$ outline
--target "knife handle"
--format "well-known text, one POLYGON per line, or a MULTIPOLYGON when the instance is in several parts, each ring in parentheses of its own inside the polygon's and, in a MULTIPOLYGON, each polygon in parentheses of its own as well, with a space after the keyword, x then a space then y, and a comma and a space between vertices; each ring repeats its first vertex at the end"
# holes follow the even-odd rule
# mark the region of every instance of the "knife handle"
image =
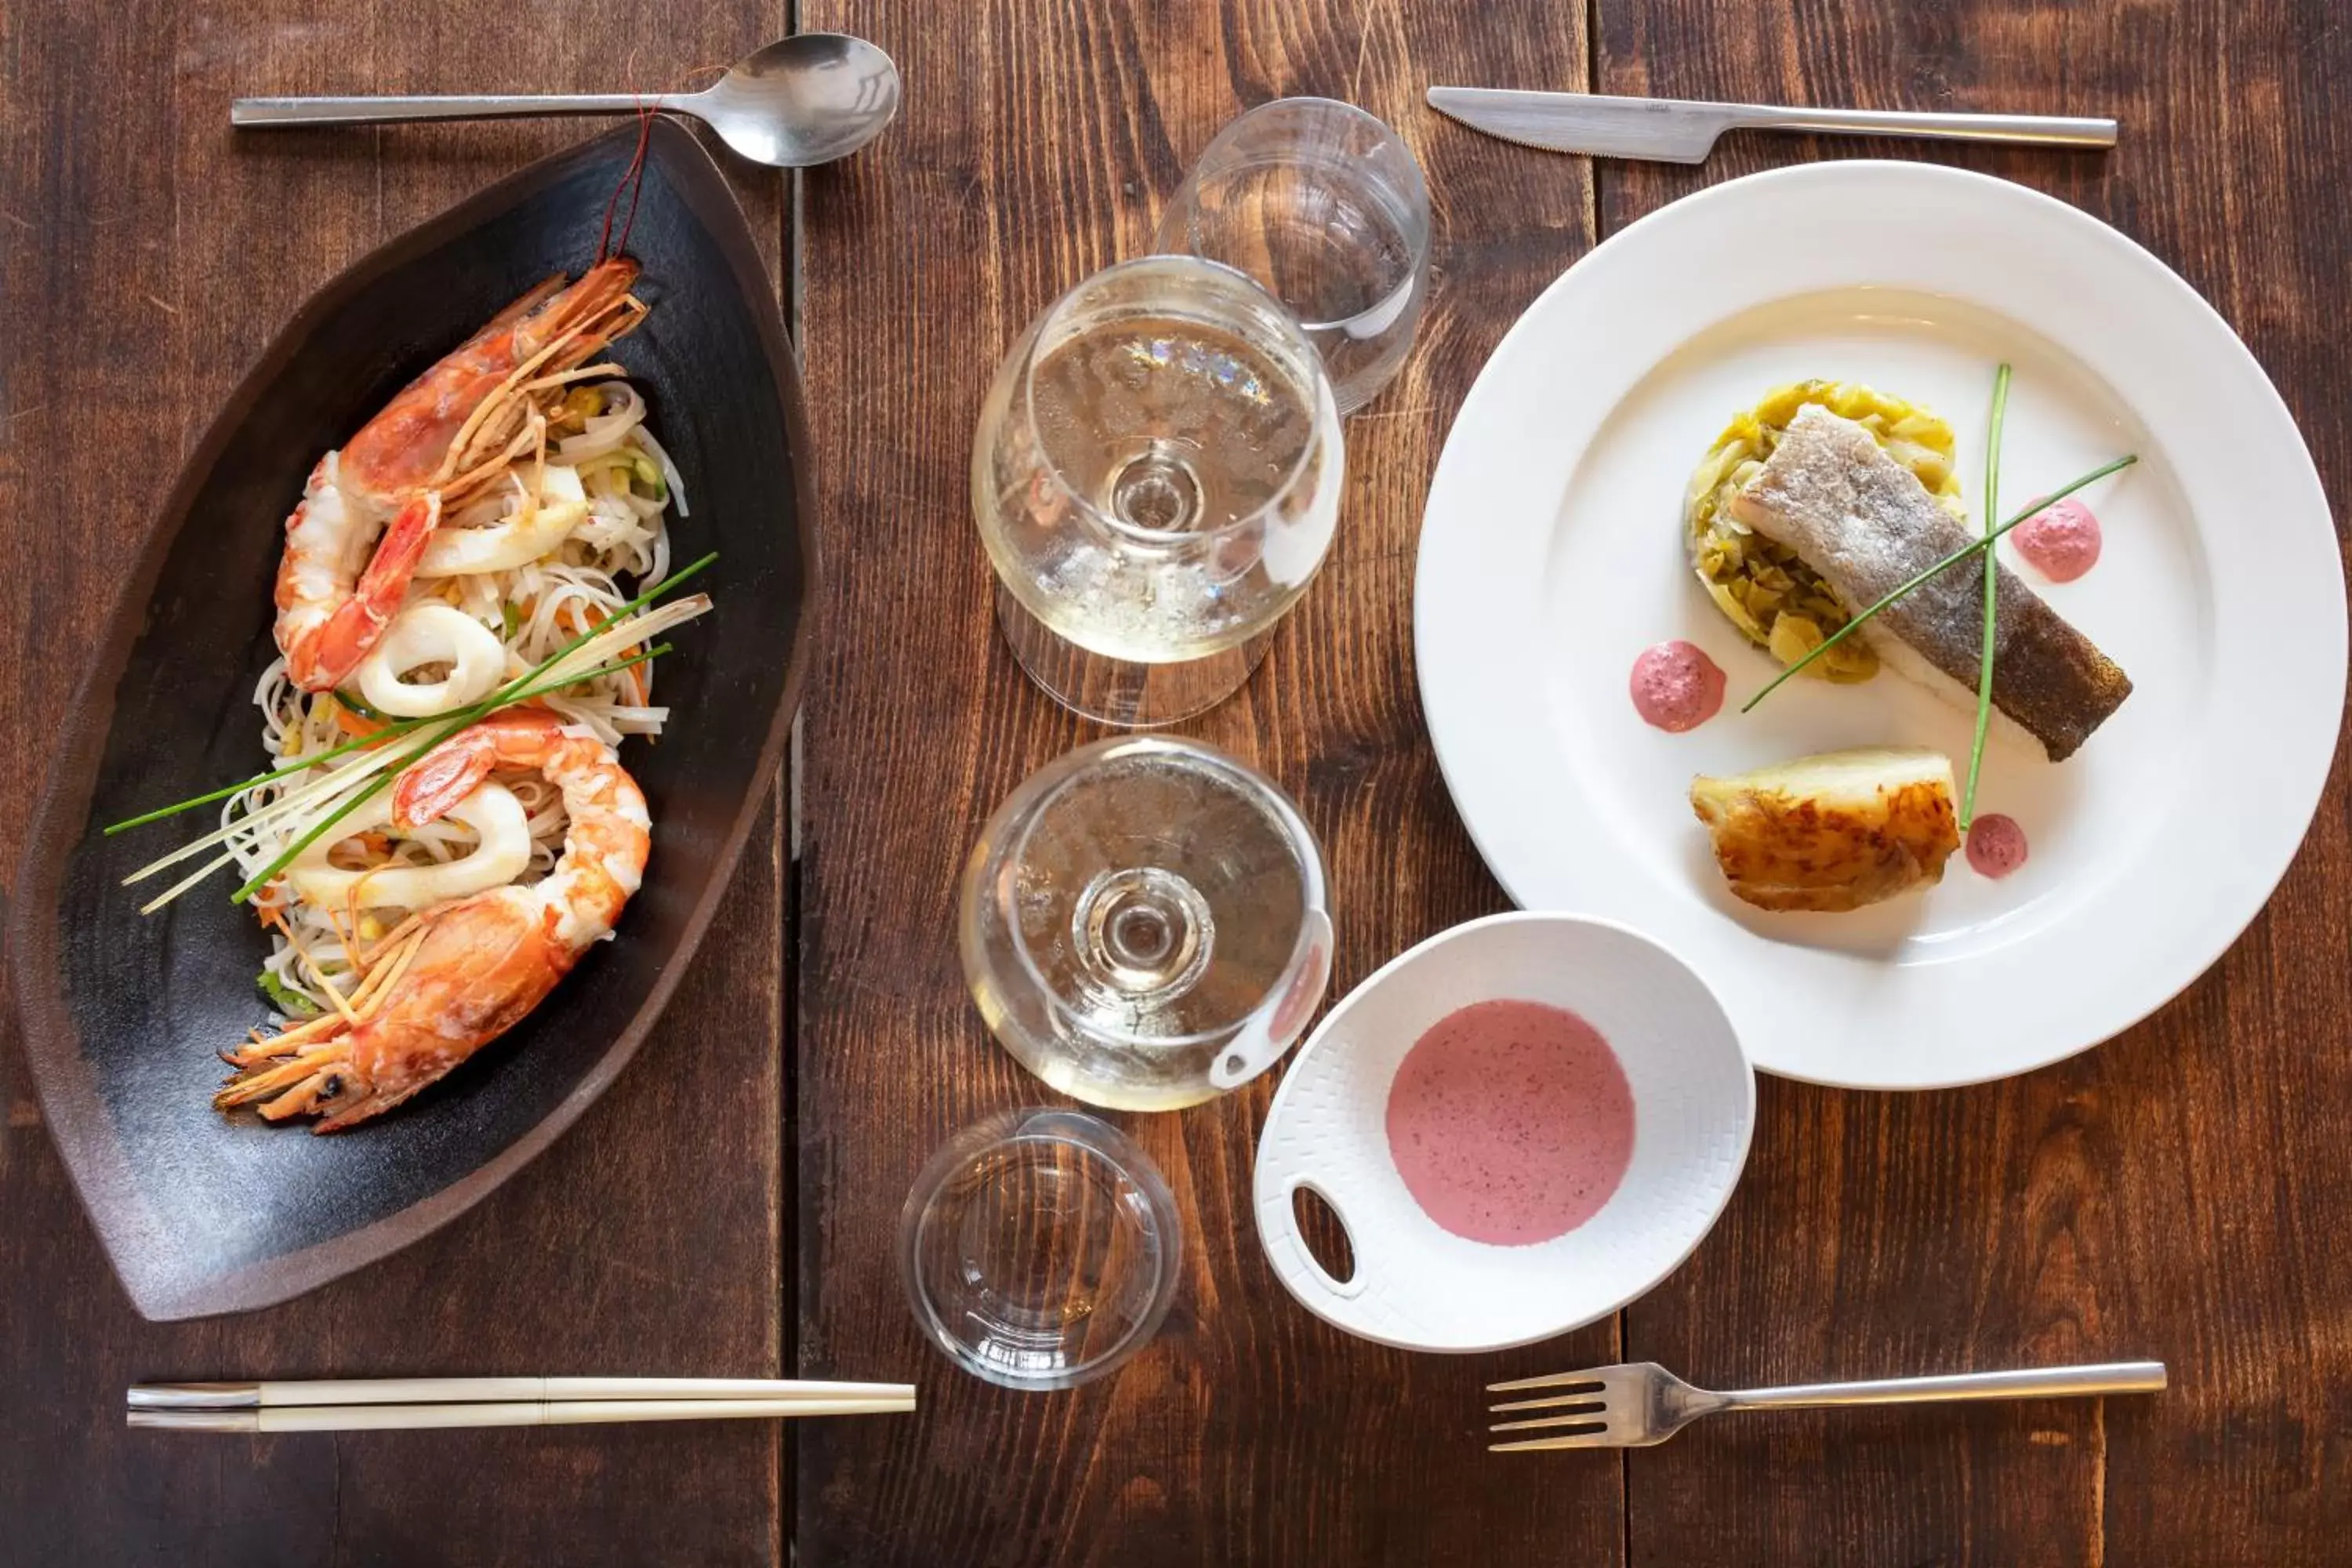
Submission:
POLYGON ((2117 139, 2117 123, 2114 119, 2019 115, 1789 108, 1741 104, 1735 109, 1729 126, 1801 132, 1886 136, 2088 148, 2113 148, 2117 139))

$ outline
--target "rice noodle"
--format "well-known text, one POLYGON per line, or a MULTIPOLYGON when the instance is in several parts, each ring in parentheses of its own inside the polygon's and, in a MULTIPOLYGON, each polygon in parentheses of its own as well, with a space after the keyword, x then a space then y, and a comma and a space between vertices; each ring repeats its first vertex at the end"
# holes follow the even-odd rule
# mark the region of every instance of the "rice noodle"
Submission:
MULTIPOLYGON (((404 607, 430 600, 452 604, 499 637, 509 679, 538 666, 583 632, 615 616, 632 597, 670 572, 669 506, 686 514, 682 487, 669 456, 645 428, 646 400, 624 380, 590 384, 602 406, 580 420, 580 431, 549 443, 546 462, 580 468, 589 515, 549 554, 512 569, 413 582, 404 607), (663 496, 639 494, 639 460, 663 476, 663 496)), ((265 906, 275 898, 272 951, 262 970, 278 999, 298 998, 320 1013, 333 1009, 329 987, 348 996, 359 976, 351 941, 362 952, 410 911, 384 907, 349 910, 320 909, 295 898, 282 877, 261 895, 265 906)), ((255 689, 265 751, 280 763, 332 748, 351 739, 337 712, 355 712, 351 700, 293 687, 281 657, 267 668, 255 689)), ((223 804, 224 849, 247 879, 264 868, 301 829, 274 821, 230 832, 255 810, 349 771, 352 785, 380 770, 382 753, 362 748, 313 771, 246 791, 223 804)), ((539 698, 551 710, 616 745, 626 734, 659 735, 669 710, 652 702, 654 660, 539 698)), ((446 819, 412 830, 348 838, 331 853, 352 868, 442 864, 472 852, 476 835, 461 823, 446 819)), ((499 774, 525 809, 532 844, 526 882, 551 872, 561 850, 567 820, 559 792, 535 774, 499 774)), ((442 520, 443 528, 482 528, 510 519, 530 498, 537 462, 529 452, 442 520)))

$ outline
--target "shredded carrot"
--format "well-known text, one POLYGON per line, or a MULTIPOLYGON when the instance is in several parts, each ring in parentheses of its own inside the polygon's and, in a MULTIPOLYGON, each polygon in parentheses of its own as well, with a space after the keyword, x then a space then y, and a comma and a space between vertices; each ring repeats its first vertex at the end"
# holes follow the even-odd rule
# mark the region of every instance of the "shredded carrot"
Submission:
POLYGON ((350 709, 330 694, 322 699, 329 706, 339 729, 347 734, 358 738, 363 738, 376 733, 386 726, 381 721, 371 719, 350 709))

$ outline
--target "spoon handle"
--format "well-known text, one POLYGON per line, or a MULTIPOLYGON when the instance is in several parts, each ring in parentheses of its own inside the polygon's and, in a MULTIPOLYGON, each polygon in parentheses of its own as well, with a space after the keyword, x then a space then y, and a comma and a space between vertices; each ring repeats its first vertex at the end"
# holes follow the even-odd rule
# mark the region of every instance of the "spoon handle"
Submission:
POLYGON ((232 102, 231 124, 241 127, 350 125, 402 121, 429 121, 580 114, 620 114, 665 106, 661 95, 619 94, 581 94, 577 95, 516 95, 246 98, 232 102))

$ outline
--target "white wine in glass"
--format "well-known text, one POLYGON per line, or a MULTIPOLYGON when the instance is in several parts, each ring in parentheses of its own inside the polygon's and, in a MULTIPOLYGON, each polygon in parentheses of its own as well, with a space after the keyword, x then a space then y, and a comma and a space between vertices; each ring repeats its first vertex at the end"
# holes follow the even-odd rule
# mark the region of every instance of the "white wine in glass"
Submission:
POLYGON ((1336 402, 1317 353, 1285 309, 1238 271, 1193 257, 1152 257, 1115 266, 1084 281, 1046 312, 1008 356, 982 409, 971 470, 974 518, 999 582, 999 619, 1023 667, 1055 699, 1087 716, 1135 728, 1173 722, 1214 704, 1247 679, 1276 624, 1304 590, 1329 549, 1339 503, 1344 458, 1336 402))

